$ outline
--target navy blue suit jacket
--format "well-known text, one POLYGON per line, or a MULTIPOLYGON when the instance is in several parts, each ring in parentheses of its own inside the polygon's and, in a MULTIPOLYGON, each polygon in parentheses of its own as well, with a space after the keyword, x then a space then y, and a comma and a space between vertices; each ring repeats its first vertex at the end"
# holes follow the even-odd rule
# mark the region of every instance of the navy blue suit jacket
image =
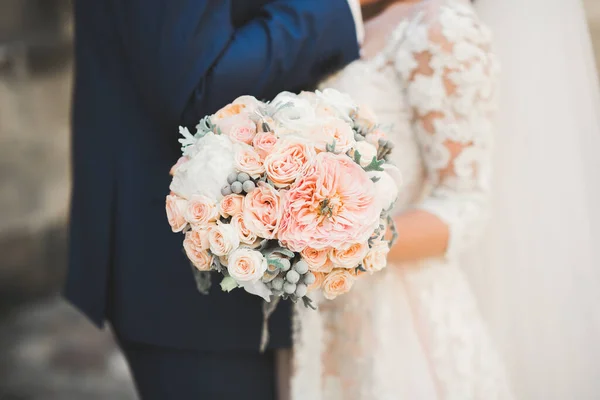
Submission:
MULTIPOLYGON (((244 93, 268 100, 281 90, 295 90, 308 87, 326 74, 343 66, 359 56, 354 23, 346 0, 75 0, 76 68, 72 114, 72 144, 73 186, 70 228, 70 259, 65 296, 99 326, 108 318, 120 335, 127 339, 155 344, 200 349, 256 349, 259 343, 262 317, 260 300, 239 290, 224 295, 215 283, 210 297, 197 292, 189 263, 182 251, 182 236, 171 232, 165 216, 165 200, 170 182, 169 169, 179 157, 178 125, 194 126, 202 116, 212 113, 244 93)), ((289 307, 281 306, 271 320, 272 346, 287 346, 290 341, 289 307)))

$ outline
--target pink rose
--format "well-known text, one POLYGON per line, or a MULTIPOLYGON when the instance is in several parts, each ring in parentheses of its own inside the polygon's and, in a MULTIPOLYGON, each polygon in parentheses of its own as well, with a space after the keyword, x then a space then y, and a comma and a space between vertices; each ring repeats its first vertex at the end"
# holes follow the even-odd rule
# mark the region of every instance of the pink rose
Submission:
POLYGON ((233 226, 228 224, 219 223, 210 227, 208 231, 208 239, 211 252, 217 256, 227 256, 232 251, 238 248, 240 243, 239 237, 233 226))
POLYGON ((349 243, 366 242, 378 226, 380 210, 374 194, 374 185, 364 170, 343 153, 338 155, 328 152, 323 152, 318 154, 305 172, 290 188, 286 195, 285 212, 279 228, 279 240, 293 251, 300 252, 309 246, 317 250, 343 247, 349 243))
POLYGON ((323 294, 326 299, 331 300, 335 299, 339 295, 346 293, 351 289, 354 283, 355 278, 348 270, 344 269, 335 269, 330 273, 326 276, 322 284, 323 294))
POLYGON ((390 250, 389 245, 387 241, 380 241, 374 243, 365 257, 363 261, 363 266, 366 271, 371 273, 376 272, 381 270, 387 266, 387 256, 390 250))
POLYGON ((219 212, 222 217, 225 218, 241 213, 243 205, 244 196, 237 194, 231 194, 224 197, 221 201, 219 207, 219 212))
POLYGON ((208 239, 208 230, 202 230, 192 229, 187 232, 183 244, 186 254, 194 266, 201 271, 209 271, 211 268, 213 257, 208 251, 209 246, 208 239))
POLYGON ((171 195, 166 196, 166 210, 168 221, 171 227, 173 232, 180 232, 184 230, 187 226, 187 222, 185 218, 185 214, 187 206, 187 201, 184 199, 174 194, 169 194, 171 195))
POLYGON ((175 165, 172 166, 170 172, 168 173, 172 176, 174 176, 178 168, 186 162, 190 160, 185 156, 183 156, 179 158, 175 165))
POLYGON ((190 224, 202 227, 207 227, 210 223, 215 221, 218 215, 216 203, 207 197, 202 195, 194 195, 188 202, 185 217, 190 224))
POLYGON ((283 212, 282 203, 279 192, 269 185, 263 182, 259 182, 258 187, 254 190, 245 196, 243 210, 244 221, 248 229, 259 237, 269 239, 275 238, 283 212))
POLYGON ((349 123, 337 118, 328 118, 325 123, 312 130, 311 134, 311 138, 314 142, 316 148, 321 151, 326 151, 328 145, 332 145, 335 141, 335 153, 345 153, 355 146, 354 132, 349 123))
POLYGON ((290 142, 277 146, 266 158, 264 164, 267 176, 277 188, 282 188, 288 186, 295 181, 298 176, 303 172, 310 161, 314 158, 315 154, 314 149, 308 144, 296 142, 290 142))
POLYGON ((340 248, 333 249, 330 253, 330 258, 334 265, 339 268, 348 268, 348 269, 357 267, 363 259, 367 253, 369 249, 367 242, 361 243, 355 243, 344 249, 340 248))
POLYGON ((238 143, 235 150, 234 157, 235 168, 241 172, 245 172, 253 178, 258 178, 266 171, 262 160, 259 154, 255 151, 253 147, 244 144, 238 143))
POLYGON ((309 266, 309 269, 314 272, 329 272, 332 270, 333 266, 328 257, 330 249, 326 248, 327 249, 317 250, 310 247, 305 247, 301 252, 302 258, 306 261, 309 266))
POLYGON ((246 223, 245 225, 243 214, 239 213, 232 216, 231 224, 234 228, 238 235, 240 239, 241 243, 252 246, 256 244, 258 239, 256 235, 251 230, 247 228, 246 223))
POLYGON ((277 137, 271 132, 259 132, 254 138, 252 143, 254 148, 257 152, 263 159, 267 157, 268 154, 272 151, 275 146, 277 142, 277 137))
POLYGON ((222 134, 228 136, 232 141, 251 144, 256 132, 256 124, 246 115, 241 114, 219 120, 216 124, 222 134))

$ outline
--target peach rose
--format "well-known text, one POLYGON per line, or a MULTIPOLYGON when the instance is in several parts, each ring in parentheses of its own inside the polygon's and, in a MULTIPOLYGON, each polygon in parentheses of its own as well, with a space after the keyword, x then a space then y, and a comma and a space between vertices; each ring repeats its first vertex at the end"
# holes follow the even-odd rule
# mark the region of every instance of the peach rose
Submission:
POLYGON ((202 195, 194 195, 188 202, 185 217, 190 224, 202 227, 207 227, 210 223, 215 221, 218 215, 216 203, 207 197, 202 195))
POLYGON ((178 168, 186 162, 190 160, 187 158, 189 157, 183 156, 179 158, 175 165, 172 166, 169 173, 172 176, 174 176, 178 168))
POLYGON ((250 231, 247 227, 244 221, 243 213, 238 213, 233 216, 231 221, 231 225, 233 226, 239 237, 241 242, 242 243, 253 246, 258 240, 257 235, 250 231))
POLYGON ((307 288, 309 292, 316 290, 321 288, 326 275, 324 274, 326 273, 318 272, 312 272, 315 277, 315 282, 314 282, 307 288))
POLYGON ((374 195, 374 185, 364 170, 343 153, 338 155, 327 152, 323 152, 318 154, 305 172, 290 188, 286 195, 285 209, 278 234, 281 242, 293 251, 300 252, 309 246, 317 250, 342 247, 350 243, 366 242, 378 225, 380 210, 379 205, 374 195))
POLYGON ((212 123, 216 123, 222 119, 238 115, 243 113, 248 115, 252 113, 260 106, 260 102, 255 98, 251 96, 241 96, 215 113, 211 118, 212 123))
POLYGON ((234 157, 234 164, 236 169, 241 172, 245 172, 253 178, 258 178, 266 171, 262 160, 259 154, 249 145, 238 143, 235 150, 234 157))
POLYGON ((227 269, 231 277, 237 282, 256 282, 260 280, 267 269, 267 261, 259 251, 245 248, 239 248, 231 253, 228 258, 228 265, 227 269))
POLYGON ((301 251, 301 255, 303 259, 308 263, 310 271, 330 272, 333 265, 329 261, 328 254, 330 249, 317 250, 310 247, 306 247, 301 251))
POLYGON ((219 212, 222 217, 225 218, 241 213, 242 211, 244 196, 237 194, 231 194, 224 197, 221 201, 219 205, 219 212))
POLYGON ((334 265, 339 268, 348 268, 348 269, 357 267, 363 259, 367 253, 369 249, 367 242, 360 243, 355 243, 344 249, 340 248, 333 249, 329 254, 329 256, 334 265))
POLYGON ((173 232, 180 232, 184 230, 187 226, 187 222, 185 218, 185 214, 187 207, 187 201, 184 199, 174 194, 169 194, 171 195, 166 196, 166 210, 168 221, 171 227, 173 232))
POLYGON ((263 182, 259 182, 257 188, 245 196, 243 210, 244 221, 248 229, 253 233, 261 238, 272 239, 276 236, 283 211, 282 202, 279 192, 269 185, 263 182))
POLYGON ((239 247, 240 243, 239 237, 233 226, 229 224, 219 223, 210 227, 208 233, 208 238, 211 252, 217 256, 225 256, 239 247))
POLYGON ((251 144, 256 134, 256 124, 248 117, 244 115, 236 115, 217 122, 217 127, 221 130, 221 134, 228 136, 232 141, 251 144))
POLYGON ((183 244, 186 254, 194 266, 201 271, 209 271, 211 268, 213 260, 213 256, 208 251, 208 232, 205 230, 194 230, 187 231, 183 244))
POLYGON ((373 244, 373 245, 368 252, 363 261, 363 266, 366 271, 371 273, 376 272, 381 270, 387 266, 387 256, 390 250, 389 246, 387 241, 380 241, 373 244))
POLYGON ((346 269, 335 269, 325 277, 322 284, 323 294, 326 299, 331 300, 342 294, 347 293, 352 287, 356 278, 346 269))
POLYGON ((271 153, 277 142, 277 137, 271 132, 259 132, 254 138, 252 143, 255 150, 263 159, 267 157, 267 155, 271 153))
POLYGON ((350 124, 339 118, 330 118, 327 121, 311 131, 311 140, 314 140, 315 147, 321 151, 326 151, 328 145, 332 145, 335 141, 335 153, 345 153, 355 146, 356 142, 354 138, 354 132, 350 125, 350 124))
POLYGON ((287 142, 276 147, 265 159, 264 164, 266 173, 268 177, 277 188, 287 187, 297 179, 315 155, 314 149, 308 144, 297 142, 287 142))

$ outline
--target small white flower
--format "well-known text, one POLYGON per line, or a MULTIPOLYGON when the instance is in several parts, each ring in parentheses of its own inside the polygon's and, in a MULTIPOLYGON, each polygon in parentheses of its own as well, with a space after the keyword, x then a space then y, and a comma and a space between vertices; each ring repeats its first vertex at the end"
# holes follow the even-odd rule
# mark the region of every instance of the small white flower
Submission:
POLYGON ((328 88, 321 91, 316 91, 317 97, 323 102, 329 105, 338 111, 341 117, 348 120, 353 111, 357 110, 357 106, 350 96, 346 94, 330 88, 328 88))

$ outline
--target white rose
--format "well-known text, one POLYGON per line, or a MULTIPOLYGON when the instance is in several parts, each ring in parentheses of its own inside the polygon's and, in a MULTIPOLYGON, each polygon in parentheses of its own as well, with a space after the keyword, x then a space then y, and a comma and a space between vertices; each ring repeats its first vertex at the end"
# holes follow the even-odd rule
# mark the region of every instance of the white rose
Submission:
POLYGON ((355 146, 355 150, 359 152, 361 156, 360 163, 361 167, 365 167, 370 164, 373 158, 377 156, 377 150, 375 146, 370 143, 366 141, 358 141, 355 146))
POLYGON ((389 252, 389 246, 387 241, 380 241, 373 244, 363 261, 363 266, 366 271, 371 273, 376 272, 381 270, 387 266, 387 256, 389 252))
POLYGON ((344 119, 350 120, 350 116, 357 108, 356 104, 349 95, 330 88, 328 88, 321 91, 316 91, 317 97, 322 101, 336 109, 344 119))
POLYGON ((396 166, 385 164, 381 166, 385 171, 372 171, 368 172, 369 177, 379 179, 374 183, 376 197, 380 203, 382 210, 387 210, 393 205, 397 198, 399 193, 399 187, 402 183, 402 178, 401 173, 396 166))
POLYGON ((234 250, 238 248, 240 244, 240 240, 238 234, 233 226, 228 224, 218 223, 218 224, 210 227, 208 237, 211 252, 217 256, 226 256, 234 250))
POLYGON ((274 98, 270 105, 276 109, 273 117, 277 123, 286 129, 276 131, 281 133, 286 132, 299 132, 307 129, 315 125, 316 120, 315 107, 307 98, 298 96, 289 92, 282 92, 274 98))
POLYGON ((186 155, 191 159, 178 167, 174 174, 172 182, 170 186, 171 191, 183 198, 188 199, 195 195, 202 195, 216 202, 222 198, 221 189, 223 185, 227 182, 227 176, 234 171, 234 154, 233 145, 230 139, 223 135, 216 135, 213 133, 207 133, 204 137, 199 139, 192 147, 193 149, 186 148, 186 155))
POLYGON ((250 282, 256 282, 260 280, 267 269, 267 261, 259 251, 246 248, 240 248, 230 253, 228 260, 228 268, 229 275, 239 283, 250 282))

